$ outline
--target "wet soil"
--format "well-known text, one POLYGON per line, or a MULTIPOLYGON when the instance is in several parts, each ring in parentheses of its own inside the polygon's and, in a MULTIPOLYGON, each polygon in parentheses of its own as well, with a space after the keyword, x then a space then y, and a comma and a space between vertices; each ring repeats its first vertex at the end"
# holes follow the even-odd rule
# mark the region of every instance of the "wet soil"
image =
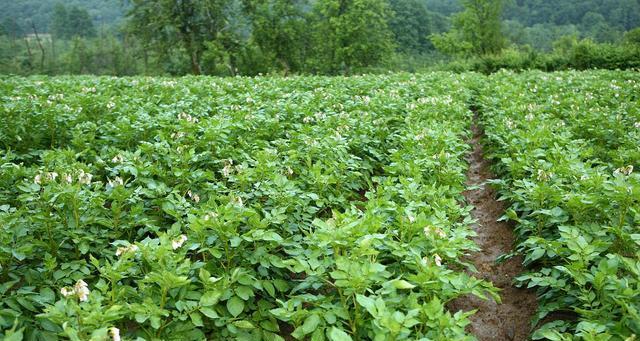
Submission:
POLYGON ((466 200, 476 208, 471 212, 477 222, 473 227, 477 234, 474 240, 482 250, 471 255, 469 259, 479 271, 474 276, 493 282, 494 286, 501 289, 500 294, 502 303, 498 304, 492 300, 483 300, 469 295, 453 301, 448 307, 452 311, 479 309, 472 317, 468 331, 482 341, 488 340, 503 341, 519 341, 528 339, 531 331, 531 319, 537 307, 535 292, 529 290, 517 288, 512 285, 513 279, 522 272, 522 258, 514 257, 500 264, 495 263, 498 257, 511 251, 514 243, 513 226, 506 222, 496 221, 503 215, 505 208, 504 203, 496 200, 496 192, 484 183, 488 180, 494 178, 489 168, 490 164, 484 157, 481 142, 483 131, 477 124, 477 119, 473 119, 473 137, 469 142, 474 149, 467 158, 470 165, 467 176, 467 185, 478 187, 464 193, 466 200))

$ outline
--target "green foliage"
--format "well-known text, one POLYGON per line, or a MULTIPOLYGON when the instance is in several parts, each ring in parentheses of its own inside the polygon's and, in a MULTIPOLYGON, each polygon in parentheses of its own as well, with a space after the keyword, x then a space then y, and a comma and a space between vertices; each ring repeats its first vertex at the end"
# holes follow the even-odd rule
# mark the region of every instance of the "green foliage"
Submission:
POLYGON ((128 75, 145 72, 144 67, 136 54, 141 50, 135 45, 124 46, 120 40, 112 36, 103 36, 94 38, 86 38, 76 37, 70 40, 46 40, 43 47, 45 50, 44 67, 40 68, 39 61, 41 52, 33 46, 34 41, 30 42, 31 54, 28 53, 24 41, 16 40, 5 37, 0 37, 0 73, 9 74, 79 74, 88 73, 95 74, 128 75))
MULTIPOLYGON (((553 71, 573 69, 583 70, 594 69, 635 69, 640 67, 640 49, 638 45, 628 43, 623 45, 605 43, 601 44, 588 40, 579 40, 574 36, 565 36, 554 42, 554 51, 546 53, 541 53, 526 46, 519 48, 512 47, 504 50, 499 54, 488 55, 477 57, 459 58, 445 64, 438 69, 460 72, 467 71, 475 71, 487 74, 493 73, 503 69, 520 71, 534 69, 546 71, 553 71)), ((446 47, 445 42, 440 41, 444 36, 434 37, 434 42, 446 47)))
POLYGON ((519 283, 538 290, 539 309, 534 324, 557 312, 573 318, 554 319, 533 334, 533 339, 566 340, 633 340, 640 332, 640 298, 637 294, 640 284, 640 236, 638 232, 640 205, 640 178, 634 168, 640 165, 640 154, 635 142, 640 136, 640 113, 637 103, 637 94, 640 89, 640 78, 636 72, 607 71, 569 72, 547 74, 538 72, 518 74, 503 72, 491 76, 479 93, 490 156, 497 162, 496 169, 503 179, 493 182, 500 188, 502 197, 512 203, 504 218, 515 222, 518 239, 517 251, 531 271, 518 277, 519 283))
POLYGON ((14 18, 9 17, 3 19, 0 23, 0 36, 7 36, 13 39, 16 39, 24 34, 24 28, 20 26, 14 18))
POLYGON ((636 68, 640 67, 640 46, 630 46, 607 44, 597 44, 588 40, 584 40, 577 44, 571 51, 571 65, 577 69, 599 68, 606 69, 623 69, 636 68))
POLYGON ((490 54, 499 52, 503 48, 505 41, 502 30, 502 13, 504 5, 504 0, 464 0, 463 3, 465 10, 453 18, 453 26, 462 33, 463 40, 472 44, 474 53, 480 55, 490 54))
POLYGON ((431 41, 436 49, 440 52, 448 55, 460 57, 468 57, 472 55, 473 45, 471 42, 466 40, 461 32, 457 30, 452 30, 448 32, 440 34, 434 34, 430 36, 431 41))
POLYGON ((465 55, 471 53, 480 56, 499 53, 505 45, 506 40, 502 31, 502 12, 504 5, 504 0, 464 0, 462 3, 464 7, 464 11, 454 15, 452 20, 453 28, 450 32, 432 36, 432 40, 437 48, 441 51, 448 54, 456 55, 460 54, 465 55))
POLYGON ((0 246, 0 329, 5 338, 95 340, 113 339, 117 332, 125 339, 228 340, 282 340, 286 338, 321 340, 473 340, 465 331, 470 313, 447 311, 447 303, 466 294, 498 299, 495 287, 466 273, 473 270, 463 259, 473 250, 470 210, 463 202, 470 113, 467 106, 472 93, 464 84, 480 76, 437 73, 419 76, 405 74, 361 77, 219 78, 5 77, 0 79, 1 113, 5 119, 0 121, 0 222, 3 227, 0 246))
POLYGON ((51 32, 53 15, 55 15, 55 8, 61 4, 69 9, 76 7, 87 11, 92 24, 97 25, 104 25, 109 29, 117 28, 122 21, 124 12, 129 1, 115 0, 16 0, 12 1, 5 1, 0 12, 0 22, 11 20, 23 29, 25 33, 29 33, 32 21, 40 32, 51 32))
POLYGON ((625 33, 624 36, 624 41, 629 44, 631 44, 640 45, 640 27, 639 27, 625 33))
POLYGON ((269 54, 273 65, 280 65, 286 74, 290 71, 299 72, 303 70, 309 52, 307 47, 312 36, 308 28, 308 22, 305 7, 309 4, 305 1, 293 0, 261 0, 256 2, 253 17, 253 38, 259 48, 265 53, 269 54))
POLYGON ((225 25, 223 13, 225 4, 223 1, 195 0, 176 1, 168 0, 157 1, 153 0, 134 0, 128 13, 129 21, 129 29, 141 39, 145 45, 163 55, 169 55, 176 45, 185 50, 190 65, 192 74, 201 74, 203 70, 201 59, 205 49, 205 42, 216 39, 225 25))
POLYGON ((323 0, 317 2, 315 9, 316 15, 314 48, 319 51, 314 60, 317 70, 321 72, 336 73, 349 73, 355 68, 373 65, 389 57, 394 48, 393 43, 393 35, 388 25, 388 21, 392 14, 387 2, 383 0, 323 0))
POLYGON ((96 35, 96 31, 91 18, 86 10, 75 6, 68 8, 61 4, 57 4, 54 8, 51 21, 50 32, 53 36, 59 39, 69 39, 75 37, 91 37, 96 35))
POLYGON ((416 0, 394 0, 389 2, 394 15, 389 22, 389 26, 394 35, 396 47, 399 52, 406 54, 415 54, 426 53, 434 49, 429 39, 429 35, 439 32, 445 31, 447 22, 446 18, 440 14, 429 11, 423 2, 416 0))
POLYGON ((597 14, 603 17, 607 26, 624 31, 640 26, 640 3, 636 0, 611 0, 607 1, 587 0, 559 0, 557 1, 510 1, 506 3, 505 10, 505 18, 512 20, 517 20, 525 26, 533 26, 537 24, 547 23, 560 26, 571 25, 580 25, 585 18, 597 14))

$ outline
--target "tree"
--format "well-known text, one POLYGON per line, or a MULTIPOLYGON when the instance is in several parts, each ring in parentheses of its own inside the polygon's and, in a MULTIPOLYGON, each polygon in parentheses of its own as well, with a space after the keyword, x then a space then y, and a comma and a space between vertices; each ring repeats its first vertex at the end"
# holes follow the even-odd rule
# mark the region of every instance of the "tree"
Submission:
POLYGON ((445 34, 433 35, 432 40, 436 48, 447 54, 465 54, 471 52, 477 55, 481 55, 494 54, 500 52, 504 47, 506 43, 505 37, 502 31, 502 14, 505 0, 462 0, 465 10, 453 16, 453 29, 445 34))
POLYGON ((389 56, 393 50, 393 36, 388 24, 390 18, 392 14, 387 2, 383 0, 319 0, 316 5, 315 47, 320 51, 315 62, 320 71, 334 73, 339 72, 350 73, 353 68, 375 65, 389 56))
POLYGON ((25 33, 22 27, 17 23, 15 19, 11 18, 5 18, 0 25, 2 33, 12 38, 13 39, 15 39, 21 36, 25 33))
POLYGON ((479 55, 491 54, 500 52, 505 46, 505 39, 502 30, 502 13, 504 5, 504 0, 462 0, 465 10, 454 17, 453 22, 455 28, 461 31, 463 39, 471 43, 474 52, 479 55))
POLYGON ((128 14, 130 30, 140 37, 147 45, 166 55, 177 45, 185 50, 190 62, 192 74, 202 74, 201 58, 206 46, 206 42, 216 40, 220 32, 225 25, 224 10, 224 0, 132 0, 132 7, 128 14))
POLYGON ((262 51, 274 59, 276 63, 281 65, 284 69, 286 74, 289 70, 300 71, 305 60, 307 47, 305 43, 308 39, 308 35, 307 23, 304 12, 304 8, 308 5, 304 0, 258 0, 254 6, 253 20, 253 39, 262 51))
POLYGON ((92 20, 87 10, 76 6, 68 8, 58 2, 54 8, 50 25, 50 31, 56 38, 63 39, 69 39, 76 36, 83 37, 92 37, 96 35, 96 30, 92 20))
POLYGON ((395 14, 388 24, 394 35, 398 51, 406 53, 423 53, 433 49, 433 45, 428 38, 430 34, 444 30, 444 18, 440 15, 428 11, 424 3, 418 0, 391 0, 390 3, 391 8, 395 14))
POLYGON ((85 37, 92 37, 96 35, 96 30, 92 20, 87 10, 83 8, 72 6, 68 11, 68 25, 70 33, 70 37, 76 36, 85 37))
POLYGON ((632 30, 628 31, 624 34, 624 42, 628 44, 635 45, 640 45, 640 27, 639 27, 632 30))
POLYGON ((63 4, 59 3, 55 5, 50 25, 50 33, 55 37, 59 39, 66 39, 71 36, 71 32, 69 24, 69 16, 66 8, 63 4))

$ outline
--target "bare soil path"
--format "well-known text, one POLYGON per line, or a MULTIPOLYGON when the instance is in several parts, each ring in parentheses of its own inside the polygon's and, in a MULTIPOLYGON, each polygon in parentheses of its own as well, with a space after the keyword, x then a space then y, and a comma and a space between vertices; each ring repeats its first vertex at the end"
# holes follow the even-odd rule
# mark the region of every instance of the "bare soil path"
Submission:
POLYGON ((512 284, 513 279, 523 270, 521 264, 522 259, 518 257, 512 258, 500 264, 496 264, 496 260, 500 255, 508 253, 512 250, 514 239, 512 227, 509 223, 496 221, 502 216, 506 205, 496 200, 496 192, 484 183, 493 178, 489 166, 489 161, 484 158, 481 140, 483 133, 475 118, 472 128, 474 137, 469 141, 473 148, 473 152, 467 157, 470 164, 467 176, 467 185, 478 187, 464 193, 466 200, 476 207, 472 212, 473 217, 477 219, 477 223, 473 227, 477 234, 474 240, 482 250, 471 255, 470 259, 479 271, 476 275, 492 282, 501 289, 500 295, 503 303, 498 304, 492 300, 482 300, 472 296, 468 296, 455 300, 449 308, 453 311, 478 309, 477 313, 472 316, 469 331, 481 341, 519 341, 528 339, 531 329, 530 321, 537 307, 535 293, 529 290, 516 288, 512 284))

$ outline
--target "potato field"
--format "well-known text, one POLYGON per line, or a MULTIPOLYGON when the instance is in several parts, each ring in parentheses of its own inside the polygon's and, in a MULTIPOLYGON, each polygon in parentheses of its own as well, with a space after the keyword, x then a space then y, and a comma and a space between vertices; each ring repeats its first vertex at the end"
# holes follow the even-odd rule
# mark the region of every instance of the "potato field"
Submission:
MULTIPOLYGON (((492 338, 501 340, 569 340, 636 340, 640 333, 640 76, 633 71, 502 72, 487 76, 474 73, 391 74, 342 77, 190 77, 178 78, 69 76, 53 77, 0 77, 0 336, 7 340, 311 340, 315 341, 484 340, 473 331, 483 309, 456 309, 460 300, 493 301, 496 308, 518 303, 518 298, 500 299, 508 286, 531 294, 538 302, 524 315, 511 317, 525 321, 528 328, 492 338), (516 262, 525 268, 498 284, 472 261, 482 248, 475 240, 485 232, 467 195, 471 185, 467 183, 475 126, 481 129, 479 140, 495 177, 480 185, 493 188, 506 208, 498 218, 508 221, 514 243, 495 262, 516 262)), ((486 326, 502 332, 502 323, 486 326)))

